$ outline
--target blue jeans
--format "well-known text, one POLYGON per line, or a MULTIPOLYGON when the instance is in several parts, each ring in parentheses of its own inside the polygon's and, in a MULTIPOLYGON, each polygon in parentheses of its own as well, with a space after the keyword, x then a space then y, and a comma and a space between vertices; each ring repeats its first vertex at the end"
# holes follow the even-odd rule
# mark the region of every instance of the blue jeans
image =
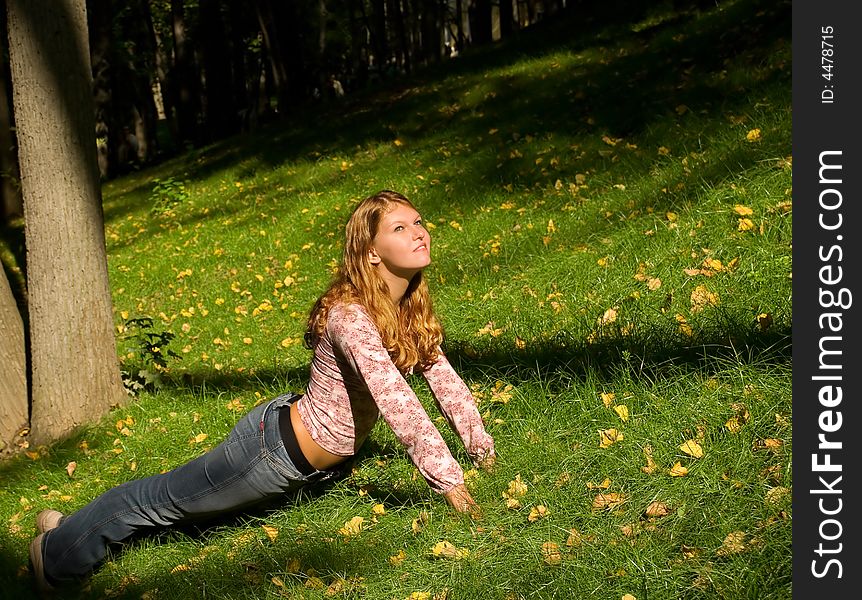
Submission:
POLYGON ((109 546, 146 530, 182 524, 247 507, 289 492, 294 492, 306 484, 330 478, 338 471, 318 471, 309 475, 302 474, 293 464, 284 447, 278 425, 278 409, 286 408, 300 396, 287 394, 252 409, 237 423, 225 441, 203 455, 169 472, 127 482, 105 492, 76 512, 64 518, 59 526, 46 534, 43 543, 44 569, 49 582, 58 583, 87 576, 105 557, 109 546))

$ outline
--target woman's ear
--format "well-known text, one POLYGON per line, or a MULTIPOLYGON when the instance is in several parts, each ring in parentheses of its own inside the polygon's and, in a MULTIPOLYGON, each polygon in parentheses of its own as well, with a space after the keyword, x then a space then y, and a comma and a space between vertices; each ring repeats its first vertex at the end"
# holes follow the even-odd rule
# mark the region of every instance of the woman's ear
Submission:
POLYGON ((376 252, 374 248, 371 248, 368 253, 369 262, 373 265, 377 265, 381 262, 381 258, 379 256, 376 252))

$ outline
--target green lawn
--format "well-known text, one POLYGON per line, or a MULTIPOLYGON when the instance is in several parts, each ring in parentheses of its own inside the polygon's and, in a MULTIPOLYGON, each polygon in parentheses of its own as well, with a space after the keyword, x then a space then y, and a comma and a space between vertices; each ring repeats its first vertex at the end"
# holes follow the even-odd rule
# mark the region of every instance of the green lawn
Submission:
MULTIPOLYGON (((95 573, 80 598, 501 598, 785 598, 791 596, 791 236, 792 210, 790 2, 738 0, 674 14, 659 6, 632 18, 595 22, 585 18, 547 23, 506 44, 467 54, 456 61, 334 104, 301 110, 280 124, 197 151, 103 186, 109 265, 123 366, 131 375, 146 367, 161 382, 64 444, 37 449, 0 467, 0 580, 11 597, 30 597, 27 552, 36 514, 47 506, 70 512, 112 485, 179 465, 220 441, 244 411, 284 390, 304 390, 310 354, 301 344, 306 312, 327 283, 340 254, 343 225, 356 201, 382 188, 398 189, 415 201, 432 230, 434 262, 426 274, 447 335, 445 350, 476 396, 500 455, 496 473, 468 473, 468 483, 485 512, 479 524, 458 517, 422 482, 389 429, 379 423, 350 477, 328 489, 198 530, 173 531, 135 541, 95 573), (168 365, 161 372, 140 361, 129 319, 152 317, 150 332, 175 336, 158 350, 168 365), (154 182, 170 180, 184 184, 156 198, 154 182), (442 540, 457 547, 452 556, 434 556, 442 540), (354 535, 345 526, 356 516, 365 520, 354 535)), ((444 435, 466 468, 466 455, 440 419, 444 435)), ((418 379, 413 385, 436 418, 428 389, 418 379)))

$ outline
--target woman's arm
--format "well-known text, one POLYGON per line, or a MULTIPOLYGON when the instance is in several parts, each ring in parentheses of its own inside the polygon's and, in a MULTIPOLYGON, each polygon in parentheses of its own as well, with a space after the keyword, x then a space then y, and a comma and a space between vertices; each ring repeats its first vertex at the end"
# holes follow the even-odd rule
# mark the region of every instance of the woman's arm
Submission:
POLYGON ((495 453, 493 438, 487 433, 472 394, 464 382, 457 374, 441 351, 437 359, 423 374, 442 413, 453 430, 457 433, 475 464, 484 468, 489 468, 493 465, 495 453))

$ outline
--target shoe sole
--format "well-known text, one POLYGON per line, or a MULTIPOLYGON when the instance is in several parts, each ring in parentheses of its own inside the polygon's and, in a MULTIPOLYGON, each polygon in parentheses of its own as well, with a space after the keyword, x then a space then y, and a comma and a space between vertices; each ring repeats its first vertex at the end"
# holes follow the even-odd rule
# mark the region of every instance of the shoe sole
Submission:
POLYGON ((34 538, 29 547, 29 555, 31 567, 36 584, 38 590, 44 595, 50 594, 54 591, 54 587, 49 584, 45 578, 42 551, 42 544, 45 534, 41 533, 34 538))

